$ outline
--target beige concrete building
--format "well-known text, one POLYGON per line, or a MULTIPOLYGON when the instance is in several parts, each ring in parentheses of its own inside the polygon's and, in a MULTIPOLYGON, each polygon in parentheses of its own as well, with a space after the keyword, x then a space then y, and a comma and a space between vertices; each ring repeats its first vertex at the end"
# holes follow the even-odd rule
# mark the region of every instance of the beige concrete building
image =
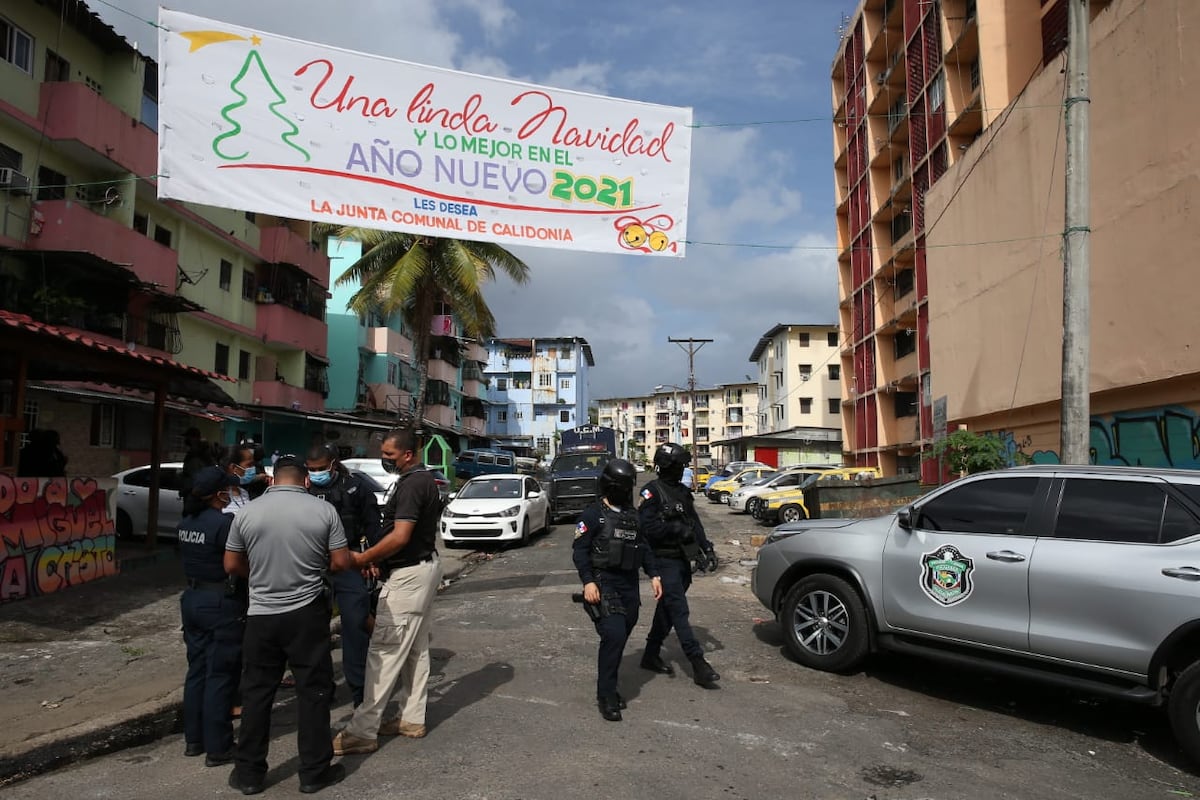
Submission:
MULTIPOLYGON (((1190 255, 1200 247, 1195 211, 1200 194, 1200 55, 1194 36, 1200 25, 1200 5, 1193 0, 1114 0, 1094 14, 1090 30, 1091 164, 1091 442, 1094 462, 1200 467, 1200 349, 1194 340, 1196 293, 1190 255)), ((1011 435, 1012 446, 1039 461, 1057 462, 1062 331, 1062 268, 1060 245, 1064 222, 1063 76, 1056 62, 1029 81, 1020 96, 927 194, 926 215, 939 221, 929 232, 930 353, 935 397, 945 396, 948 424, 1011 435), (962 248, 958 243, 988 241, 1005 243, 962 248)))
POLYGON ((691 395, 685 387, 660 386, 650 395, 599 399, 598 404, 598 424, 617 430, 618 449, 622 456, 639 463, 651 461, 656 445, 676 440, 695 451, 699 465, 724 463, 737 457, 741 451, 732 443, 717 444, 755 434, 757 430, 754 413, 758 387, 753 383, 738 383, 696 388, 694 395, 694 409, 691 395))
MULTIPOLYGON (((932 315, 956 309, 944 305, 926 262, 936 257, 982 265, 994 250, 953 248, 944 253, 932 247, 935 228, 939 247, 976 238, 1001 239, 990 232, 996 199, 973 223, 981 237, 969 237, 931 206, 931 196, 940 194, 943 207, 968 168, 959 166, 976 158, 988 146, 979 138, 1004 124, 1015 131, 1061 116, 1061 93, 1050 98, 1042 115, 1023 110, 1010 120, 1006 108, 1043 70, 1057 75, 1066 37, 1066 0, 864 0, 847 24, 832 67, 834 163, 839 251, 839 282, 844 446, 847 464, 880 466, 886 474, 921 471, 927 481, 936 477, 933 463, 921 464, 920 453, 934 439, 934 398, 948 393, 931 355, 932 315), (948 172, 960 177, 948 184, 948 172)), ((1029 155, 1013 149, 1002 167, 1016 178, 1029 171, 1029 155)), ((1047 188, 1043 174, 1037 208, 1044 208, 1047 188)), ((1108 0, 1091 0, 1094 13, 1101 14, 1108 0)), ((1150 79, 1141 89, 1145 90, 1160 83, 1150 79)), ((988 193, 979 191, 981 208, 988 193)), ((1031 170, 1040 175, 1049 165, 1031 170)))

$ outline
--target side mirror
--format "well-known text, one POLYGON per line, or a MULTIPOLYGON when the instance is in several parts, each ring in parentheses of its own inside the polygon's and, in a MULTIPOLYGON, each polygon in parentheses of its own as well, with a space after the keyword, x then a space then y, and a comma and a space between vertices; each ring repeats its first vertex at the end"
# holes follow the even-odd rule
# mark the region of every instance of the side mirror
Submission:
POLYGON ((912 508, 907 506, 897 511, 897 522, 899 526, 907 530, 912 530, 913 526, 913 519, 912 508))
POLYGON ((535 499, 541 496, 541 492, 537 491, 529 491, 526 495, 526 499, 535 499))
POLYGON ((452 500, 456 497, 457 493, 458 492, 452 492, 448 494, 448 500, 452 500))

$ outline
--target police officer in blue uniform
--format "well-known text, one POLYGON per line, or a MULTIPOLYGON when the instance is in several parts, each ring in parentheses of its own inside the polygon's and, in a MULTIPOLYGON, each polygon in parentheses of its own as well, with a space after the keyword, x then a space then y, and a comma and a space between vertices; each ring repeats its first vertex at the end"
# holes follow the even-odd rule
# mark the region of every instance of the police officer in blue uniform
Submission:
POLYGON ((618 692, 618 671, 625 644, 637 622, 640 603, 637 571, 639 567, 650 577, 656 601, 662 596, 662 584, 653 554, 639 527, 637 513, 633 506, 633 492, 637 475, 636 468, 625 459, 612 459, 605 467, 599 479, 601 499, 587 507, 582 513, 573 542, 573 560, 583 586, 582 599, 600 637, 597 670, 597 702, 603 719, 620 722, 625 704, 618 692))
MULTIPOLYGON (((309 492, 335 506, 342 522, 350 549, 363 552, 378 542, 381 535, 381 515, 374 492, 358 475, 353 474, 339 463, 336 447, 328 444, 314 446, 308 453, 305 464, 308 471, 309 492)), ((356 707, 363 702, 366 664, 370 637, 371 593, 372 588, 359 570, 347 570, 332 575, 333 589, 341 620, 342 670, 356 707)))
POLYGON ((229 501, 229 487, 237 484, 237 478, 217 466, 205 466, 194 473, 177 534, 186 583, 181 599, 182 626, 188 661, 184 695, 185 756, 206 754, 205 765, 211 767, 232 763, 234 743, 231 711, 237 686, 246 611, 245 592, 238 579, 227 576, 223 564, 226 541, 233 517, 221 511, 229 501))
POLYGON ((653 549, 662 576, 663 594, 657 605, 641 663, 642 668, 661 674, 673 674, 674 669, 661 658, 661 647, 673 627, 676 632, 682 648, 692 667, 695 684, 711 689, 720 676, 704 658, 704 650, 692 631, 686 593, 691 584, 693 562, 700 571, 714 571, 719 563, 696 511, 691 488, 680 483, 684 468, 690 461, 690 452, 678 443, 665 443, 657 449, 653 461, 658 477, 643 488, 638 514, 643 530, 653 549))

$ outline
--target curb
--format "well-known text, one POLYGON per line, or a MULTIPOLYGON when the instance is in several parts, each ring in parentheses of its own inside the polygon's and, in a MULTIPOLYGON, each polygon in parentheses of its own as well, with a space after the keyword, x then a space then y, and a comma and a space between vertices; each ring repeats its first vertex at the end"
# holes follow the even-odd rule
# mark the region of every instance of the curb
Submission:
MULTIPOLYGON (((87 722, 38 736, 0 753, 0 789, 58 768, 128 748, 147 744, 182 730, 183 687, 179 687, 165 696, 105 715, 87 722)), ((443 580, 459 578, 471 565, 464 554, 460 557, 443 558, 445 569, 443 580)))

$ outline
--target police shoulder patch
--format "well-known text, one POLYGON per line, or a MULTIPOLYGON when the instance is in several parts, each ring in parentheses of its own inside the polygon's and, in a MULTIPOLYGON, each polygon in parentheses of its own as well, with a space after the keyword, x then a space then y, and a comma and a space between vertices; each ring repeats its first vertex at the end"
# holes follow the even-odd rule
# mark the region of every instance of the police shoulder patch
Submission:
POLYGON ((653 494, 649 488, 644 488, 641 493, 641 497, 644 499, 651 499, 653 496, 653 494))
POLYGON ((579 538, 586 534, 589 529, 584 521, 580 520, 576 527, 575 538, 579 538))

